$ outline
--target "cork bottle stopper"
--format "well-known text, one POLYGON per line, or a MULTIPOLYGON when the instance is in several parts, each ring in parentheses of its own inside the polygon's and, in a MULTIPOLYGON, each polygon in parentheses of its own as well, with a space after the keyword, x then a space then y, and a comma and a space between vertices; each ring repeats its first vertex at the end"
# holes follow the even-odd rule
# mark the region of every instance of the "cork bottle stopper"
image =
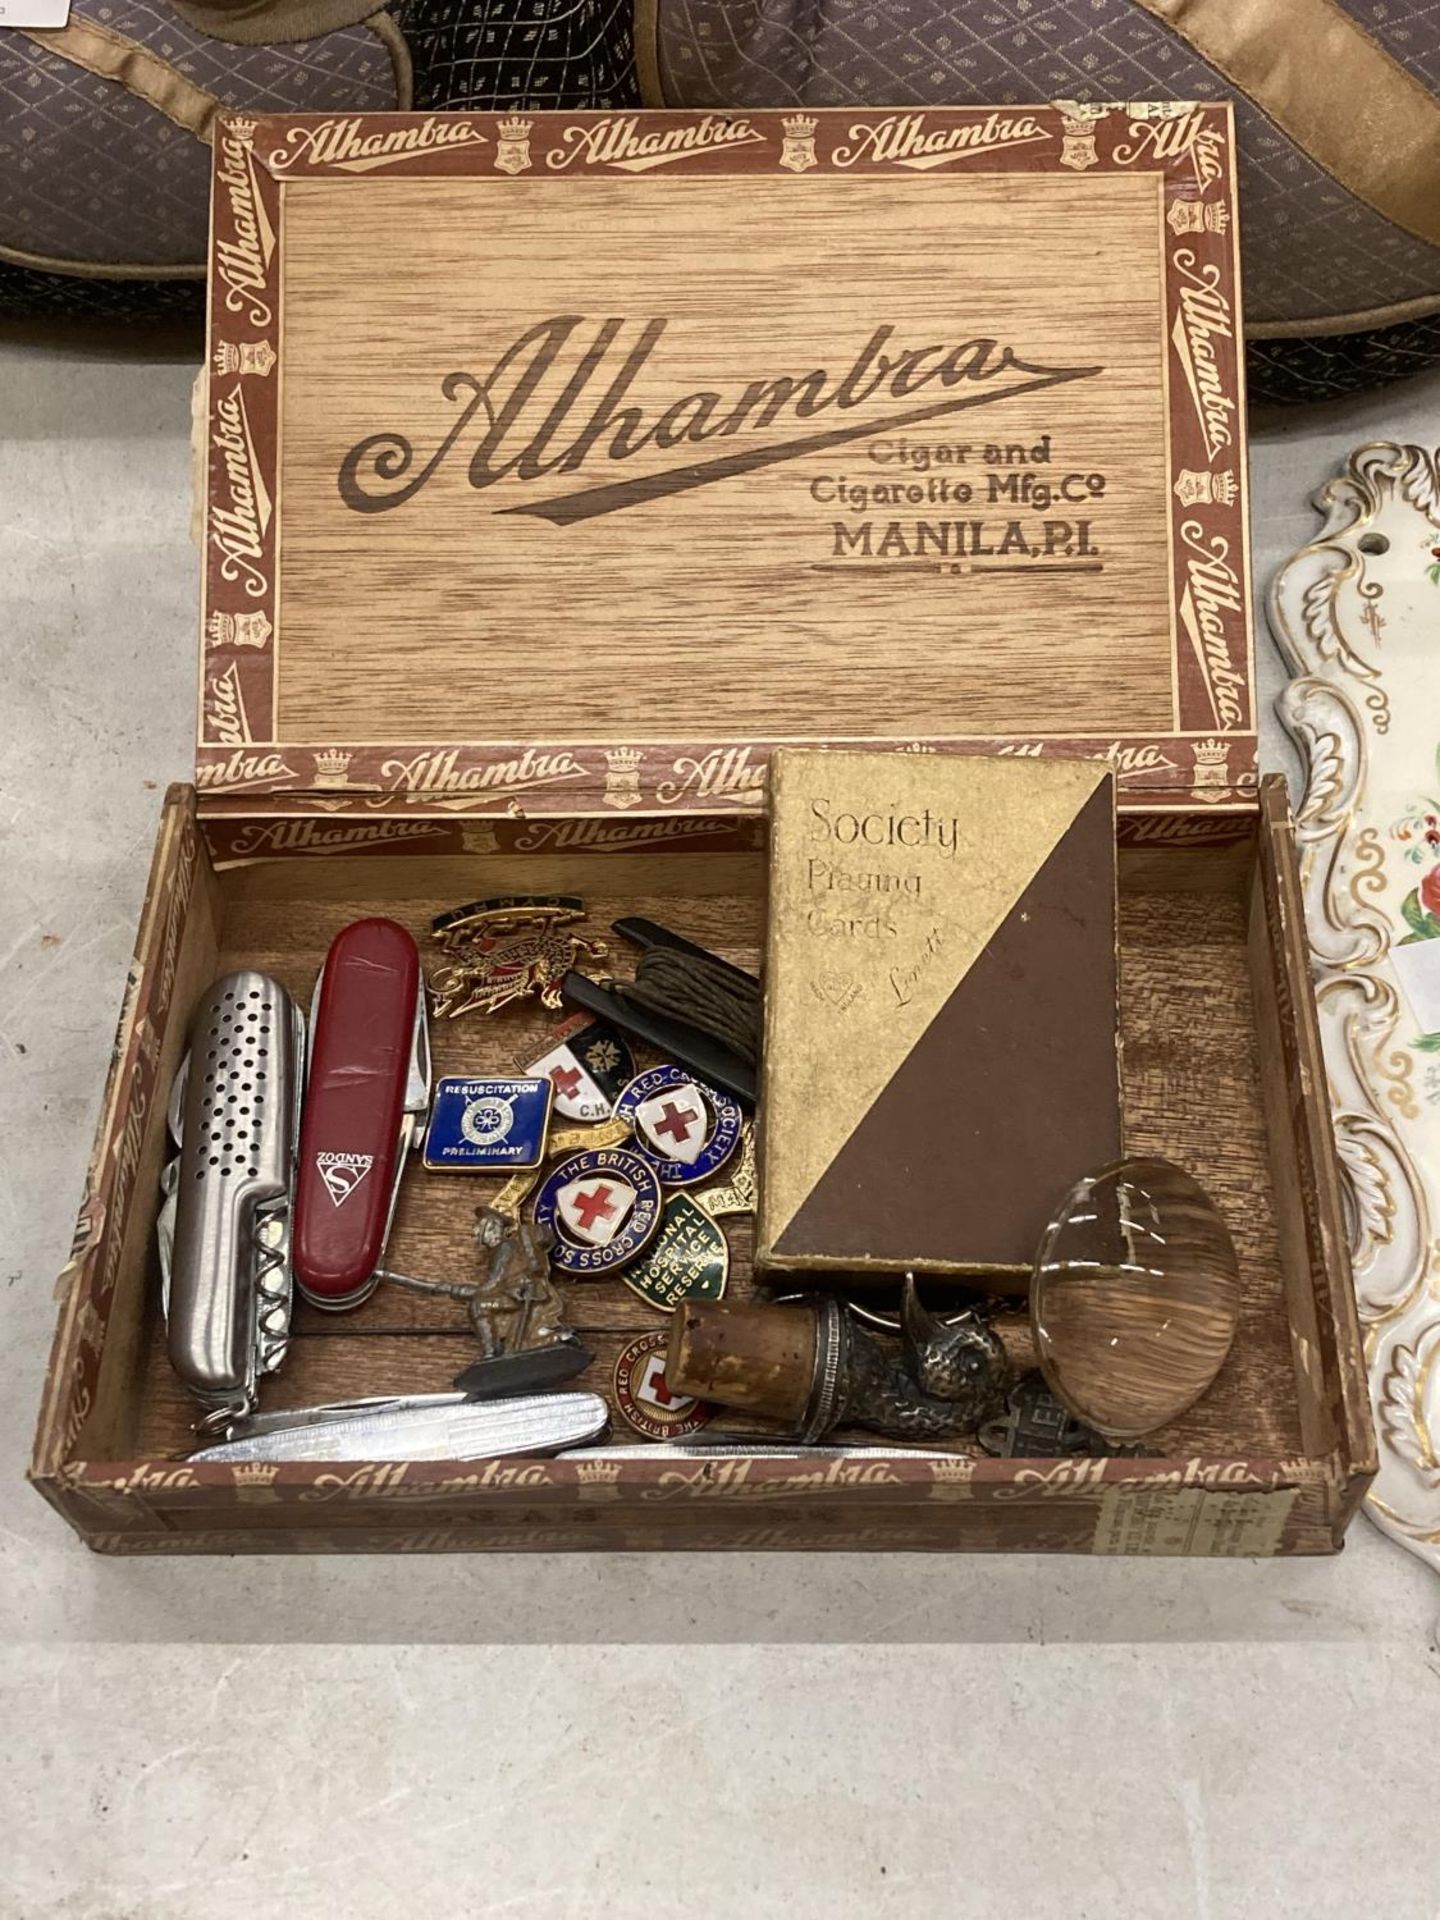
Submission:
POLYGON ((798 1425, 806 1414, 814 1381, 817 1317, 810 1306, 744 1306, 688 1301, 675 1311, 665 1368, 666 1380, 673 1391, 798 1425))

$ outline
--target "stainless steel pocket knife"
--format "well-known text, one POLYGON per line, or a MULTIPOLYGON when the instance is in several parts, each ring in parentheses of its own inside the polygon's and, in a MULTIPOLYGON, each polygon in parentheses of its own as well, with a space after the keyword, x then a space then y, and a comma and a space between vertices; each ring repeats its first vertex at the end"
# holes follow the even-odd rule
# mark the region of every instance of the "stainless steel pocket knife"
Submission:
POLYGON ((172 1088, 168 1127, 177 1151, 162 1173, 163 1202, 157 1226, 170 1360, 203 1409, 199 1431, 213 1433, 256 1407, 259 1378, 278 1369, 287 1350, 293 1289, 291 1251, 294 1175, 303 1085, 304 1021, 286 988, 258 970, 241 970, 218 979, 196 1009, 187 1054, 172 1088))

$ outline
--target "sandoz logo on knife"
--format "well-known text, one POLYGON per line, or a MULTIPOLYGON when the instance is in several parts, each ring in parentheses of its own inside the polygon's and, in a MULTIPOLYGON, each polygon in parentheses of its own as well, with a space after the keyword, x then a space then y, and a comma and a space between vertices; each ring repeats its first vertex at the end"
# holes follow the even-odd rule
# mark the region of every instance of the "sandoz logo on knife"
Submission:
POLYGON ((369 1154, 323 1152, 316 1155, 317 1169, 335 1206, 339 1208, 359 1186, 374 1164, 374 1156, 369 1154))

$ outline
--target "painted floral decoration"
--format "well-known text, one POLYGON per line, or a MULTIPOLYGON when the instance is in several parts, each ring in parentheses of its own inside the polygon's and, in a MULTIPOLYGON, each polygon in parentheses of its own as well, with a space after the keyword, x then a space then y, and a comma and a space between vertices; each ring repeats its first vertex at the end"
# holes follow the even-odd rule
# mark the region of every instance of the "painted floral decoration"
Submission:
POLYGON ((1440 938, 1440 864, 1424 875, 1417 886, 1402 901, 1401 910, 1410 932, 1403 936, 1399 944, 1406 945, 1419 941, 1440 938))
MULTIPOLYGON (((1440 799, 1426 797, 1415 802, 1390 828, 1390 837, 1400 846, 1404 862, 1423 869, 1415 885, 1401 898, 1400 913, 1406 928, 1394 941, 1395 965, 1401 967, 1400 950, 1440 940, 1440 799)), ((1440 1054, 1440 1031, 1426 1031, 1411 1042, 1420 1051, 1440 1054)), ((1417 958, 1426 978, 1434 980, 1436 969, 1417 958)), ((1434 1005, 1432 990, 1417 1008, 1419 1012, 1434 1005)), ((1411 962, 1404 963, 1402 978, 1413 980, 1411 962)), ((1430 1028, 1435 1024, 1433 1015, 1423 1023, 1430 1028)))

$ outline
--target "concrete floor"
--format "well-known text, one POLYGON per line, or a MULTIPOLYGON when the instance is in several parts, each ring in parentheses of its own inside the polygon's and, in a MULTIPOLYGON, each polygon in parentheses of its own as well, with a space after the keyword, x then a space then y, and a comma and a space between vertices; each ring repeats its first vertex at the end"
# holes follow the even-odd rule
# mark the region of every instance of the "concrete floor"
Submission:
MULTIPOLYGON (((193 713, 197 559, 188 539, 188 349, 56 348, 0 339, 0 614, 4 651, 0 1050, 5 1145, 0 1188, 0 1638, 0 1915, 18 1920, 183 1920, 206 1914, 627 1916, 669 1907, 697 1914, 1117 1916, 1431 1916, 1440 1911, 1430 1844, 1440 1720, 1435 1577, 1361 1522, 1337 1561, 1282 1564, 781 1556, 478 1558, 389 1561, 104 1561, 88 1555, 21 1481, 52 1323, 51 1285, 68 1245, 164 782, 188 774, 193 713)), ((1254 451, 1258 580, 1312 530, 1306 496, 1350 445, 1374 436, 1440 441, 1440 377, 1371 398, 1263 423, 1254 451)))

